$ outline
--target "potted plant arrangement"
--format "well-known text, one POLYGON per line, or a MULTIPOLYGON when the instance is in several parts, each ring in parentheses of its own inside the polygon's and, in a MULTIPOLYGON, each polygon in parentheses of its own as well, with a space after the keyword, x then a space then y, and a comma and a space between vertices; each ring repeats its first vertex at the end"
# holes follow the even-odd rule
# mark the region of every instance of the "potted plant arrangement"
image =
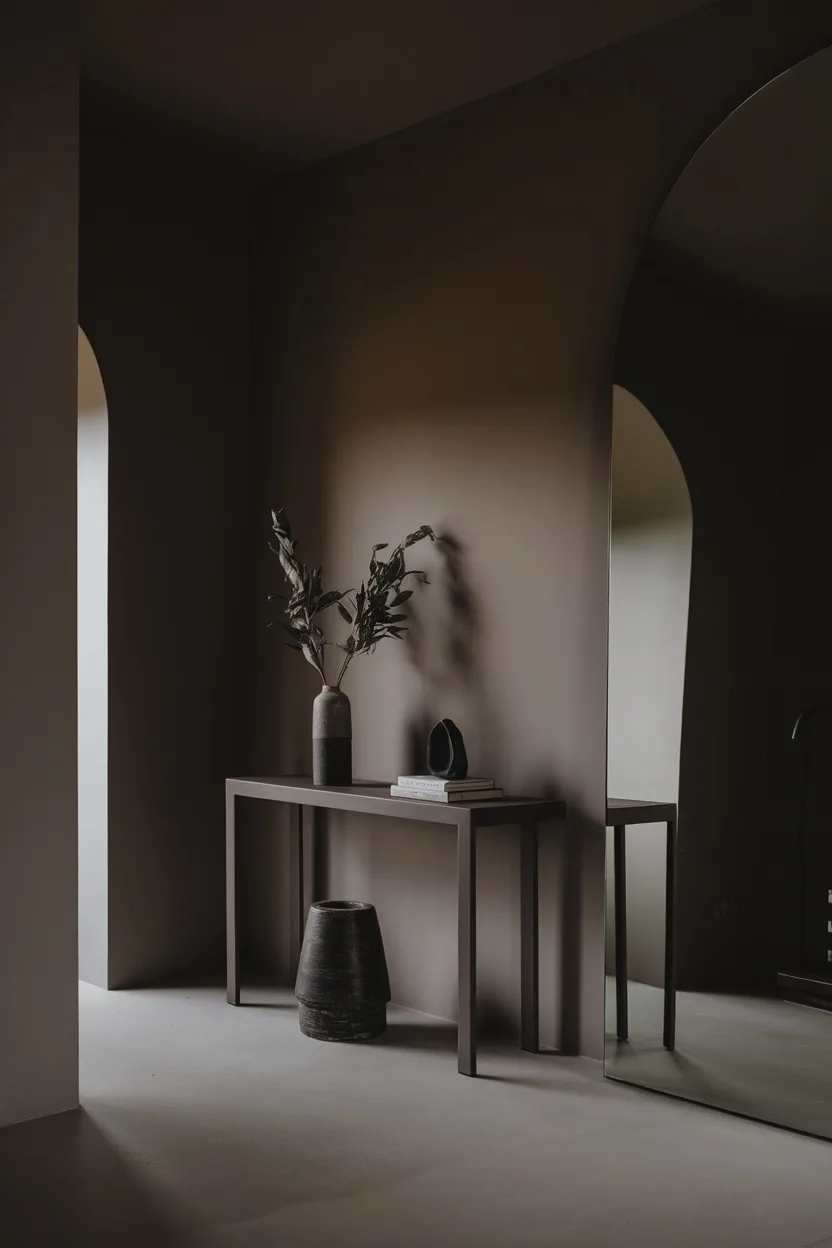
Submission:
POLYGON ((284 601, 287 621, 278 624, 288 635, 287 644, 300 652, 321 677, 322 689, 313 702, 313 782, 317 785, 347 786, 352 784, 351 703, 340 687, 352 661, 357 655, 373 653, 378 642, 386 638, 401 639, 406 629, 406 615, 400 611, 414 591, 403 587, 408 576, 423 584, 429 581, 424 571, 405 568, 405 550, 424 539, 437 540, 432 527, 425 524, 402 540, 385 560, 379 553, 389 548, 388 542, 373 545, 367 577, 356 590, 323 590, 321 567, 310 567, 299 559, 289 521, 282 509, 271 512, 273 538, 269 546, 278 557, 291 593, 270 595, 284 601), (342 641, 329 640, 320 625, 319 616, 334 607, 350 631, 342 641), (338 652, 334 681, 327 674, 329 650, 338 652))

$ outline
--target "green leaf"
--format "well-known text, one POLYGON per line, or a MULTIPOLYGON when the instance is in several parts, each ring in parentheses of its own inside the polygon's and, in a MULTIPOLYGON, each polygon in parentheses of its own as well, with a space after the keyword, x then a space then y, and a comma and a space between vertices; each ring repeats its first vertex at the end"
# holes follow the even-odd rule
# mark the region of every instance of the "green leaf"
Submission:
POLYGON ((404 557, 401 550, 396 550, 387 564, 388 580, 391 583, 399 581, 404 574, 405 568, 404 557))
POLYGON ((287 539, 291 540, 291 532, 289 522, 282 507, 276 511, 272 508, 271 513, 274 531, 280 535, 284 533, 287 539))
POLYGON ((393 624, 398 623, 404 621, 408 618, 406 614, 396 614, 388 616, 387 622, 393 624))
POLYGON ((294 621, 288 624, 274 620, 274 623, 294 639, 298 640, 302 640, 309 635, 305 625, 297 621, 294 621))
POLYGON ((404 590, 396 594, 396 595, 389 605, 392 608, 402 605, 411 598, 414 590, 404 590))
POLYGON ((337 604, 338 610, 343 619, 348 623, 352 624, 353 620, 353 617, 340 601, 337 604))
POLYGON ((278 513, 277 518, 273 521, 272 530, 280 542, 291 542, 292 540, 290 529, 278 513))
POLYGON ((302 644, 301 648, 305 658, 309 664, 313 666, 317 671, 319 667, 316 657, 310 646, 306 644, 302 644))
POLYGON ((348 591, 341 591, 333 590, 322 594, 317 603, 315 608, 316 612, 321 612, 337 602, 340 606, 340 601, 348 591))
POLYGON ((435 534, 431 526, 427 525, 422 525, 419 529, 407 536, 403 544, 405 547, 409 547, 419 541, 429 536, 432 541, 435 540, 435 534))
POLYGON ((296 563, 281 549, 277 551, 279 560, 287 579, 297 592, 304 590, 304 582, 300 571, 296 563))
POLYGON ((386 542, 374 544, 372 548, 373 552, 385 549, 389 547, 389 543, 386 542))

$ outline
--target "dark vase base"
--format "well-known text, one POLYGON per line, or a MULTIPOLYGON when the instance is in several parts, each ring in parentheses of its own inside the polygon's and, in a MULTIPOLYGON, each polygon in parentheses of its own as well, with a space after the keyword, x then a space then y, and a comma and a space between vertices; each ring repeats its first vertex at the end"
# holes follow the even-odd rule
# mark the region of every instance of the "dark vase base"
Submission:
POLYGON ((350 738, 313 738, 313 784, 318 785, 340 787, 347 787, 352 785, 352 743, 350 738))
POLYGON ((357 1010, 336 1010, 307 1005, 299 1000, 299 1024, 302 1034, 311 1038, 327 1041, 358 1041, 375 1039, 386 1031, 386 1003, 380 1003, 369 1005, 357 1010))

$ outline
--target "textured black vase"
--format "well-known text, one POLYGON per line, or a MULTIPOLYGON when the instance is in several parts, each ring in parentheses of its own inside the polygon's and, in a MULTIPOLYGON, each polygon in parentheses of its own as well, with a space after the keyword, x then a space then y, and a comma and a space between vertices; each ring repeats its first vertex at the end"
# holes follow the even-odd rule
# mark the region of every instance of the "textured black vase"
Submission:
POLYGON ((461 732, 452 720, 445 718, 433 727, 428 737, 427 766, 430 774, 444 779, 465 779, 468 771, 468 759, 461 732))
POLYGON ((299 1002, 299 1024, 303 1034, 319 1040, 354 1041, 373 1039, 386 1030, 386 1006, 391 994, 385 955, 376 910, 371 904, 344 900, 328 900, 311 905, 305 931, 294 992, 299 1002))
POLYGON ((352 755, 351 706, 348 698, 338 687, 324 686, 313 702, 313 781, 314 785, 347 786, 352 785, 352 755))

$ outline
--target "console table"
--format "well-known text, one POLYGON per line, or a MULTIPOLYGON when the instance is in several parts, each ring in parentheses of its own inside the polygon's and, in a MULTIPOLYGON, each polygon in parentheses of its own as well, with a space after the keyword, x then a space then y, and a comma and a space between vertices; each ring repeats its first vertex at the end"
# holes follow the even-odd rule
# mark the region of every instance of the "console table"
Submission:
POLYGON ((614 855, 613 860, 614 884, 616 1007, 616 1031, 618 1040, 628 1040, 628 1000, 625 830, 628 825, 666 823, 665 946, 663 1044, 669 1050, 675 1049, 676 1002, 674 936, 675 870, 676 856, 677 808, 675 804, 610 798, 607 803, 606 824, 614 829, 614 855))
POLYGON ((442 803, 390 796, 389 784, 362 783, 343 788, 315 786, 309 778, 228 778, 226 785, 227 1001, 234 1006, 240 1005, 240 911, 238 900, 237 843, 235 808, 237 798, 257 799, 286 804, 290 809, 293 927, 299 951, 308 906, 313 901, 311 876, 304 868, 304 811, 335 810, 449 826, 456 831, 458 874, 458 1070, 464 1075, 476 1076, 476 832, 486 826, 519 826, 521 834, 521 1047, 528 1051, 539 1052, 538 853, 539 824, 565 818, 565 805, 560 801, 514 798, 468 803, 442 803))

